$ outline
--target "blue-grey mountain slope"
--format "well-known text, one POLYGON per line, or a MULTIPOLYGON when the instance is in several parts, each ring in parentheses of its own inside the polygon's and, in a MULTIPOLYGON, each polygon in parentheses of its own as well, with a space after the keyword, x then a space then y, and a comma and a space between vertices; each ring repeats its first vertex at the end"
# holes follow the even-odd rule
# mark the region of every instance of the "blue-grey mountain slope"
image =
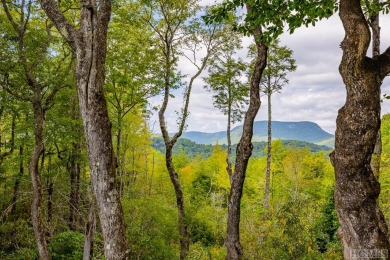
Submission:
MULTIPOLYGON (((333 147, 334 145, 334 135, 326 132, 320 126, 313 122, 307 121, 293 122, 272 121, 272 139, 292 140, 303 141, 333 147)), ((213 133, 209 133, 193 131, 183 133, 182 138, 186 138, 194 142, 201 144, 226 144, 226 131, 222 131, 213 133)), ((254 131, 253 142, 267 141, 267 121, 256 121, 254 124, 254 131)), ((232 128, 231 135, 233 144, 237 144, 242 133, 242 125, 232 128)))

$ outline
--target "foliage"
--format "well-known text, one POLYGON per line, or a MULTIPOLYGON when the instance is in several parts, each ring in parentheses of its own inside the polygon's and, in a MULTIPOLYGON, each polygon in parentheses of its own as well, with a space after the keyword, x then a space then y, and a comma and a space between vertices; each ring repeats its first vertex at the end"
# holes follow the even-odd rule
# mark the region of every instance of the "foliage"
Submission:
MULTIPOLYGON (((204 159, 210 156, 215 146, 210 144, 199 144, 184 138, 178 140, 178 144, 174 147, 173 152, 175 154, 184 153, 188 158, 193 159, 198 156, 204 159)), ((312 152, 329 151, 332 149, 327 146, 321 145, 317 145, 312 143, 300 141, 292 140, 280 140, 281 144, 294 148, 308 148, 312 152)), ((257 158, 265 156, 266 152, 264 149, 268 143, 264 142, 253 142, 253 152, 252 157, 257 158)), ((152 137, 152 147, 163 153, 165 152, 165 149, 162 138, 156 137, 152 137)), ((232 154, 235 156, 236 145, 232 145, 232 154)), ((227 148, 225 144, 219 145, 224 151, 227 148)))
POLYGON ((84 236, 80 233, 69 230, 61 233, 56 234, 51 240, 49 244, 49 249, 53 258, 58 259, 81 259, 83 255, 83 246, 84 236))
POLYGON ((243 113, 243 106, 248 104, 247 98, 249 91, 247 80, 243 79, 247 66, 241 59, 235 59, 236 49, 240 49, 241 42, 238 35, 230 31, 231 37, 226 47, 221 50, 216 57, 211 60, 208 71, 210 76, 202 78, 206 84, 204 88, 213 93, 213 102, 215 107, 222 111, 224 115, 228 115, 228 119, 232 123, 241 121, 243 113))
MULTIPOLYGON (((286 76, 290 72, 295 71, 297 67, 294 58, 292 57, 293 53, 291 49, 286 46, 279 46, 279 40, 275 40, 270 43, 268 50, 267 63, 267 67, 264 69, 263 74, 261 81, 262 91, 268 96, 269 96, 276 92, 277 93, 281 91, 283 87, 287 85, 289 81, 286 76)), ((250 54, 251 58, 255 56, 255 46, 251 45, 250 50, 251 48, 250 54)))
MULTIPOLYGON (((131 257, 135 259, 177 259, 179 255, 176 199, 165 165, 165 146, 161 138, 152 138, 148 124, 147 99, 160 92, 166 76, 170 78, 171 90, 184 86, 184 75, 179 73, 180 58, 192 58, 191 50, 202 51, 199 47, 201 36, 209 32, 204 24, 189 19, 182 23, 176 18, 187 18, 199 9, 195 2, 162 0, 156 1, 115 1, 110 25, 105 87, 118 161, 117 173, 121 182, 121 193, 131 257), (167 51, 160 43, 162 34, 155 33, 165 26, 161 14, 155 8, 158 1, 166 12, 172 6, 171 19, 175 26, 182 26, 171 47, 176 48, 171 57, 172 70, 164 76, 163 70, 169 65, 162 62, 167 51)), ((266 142, 255 142, 252 156, 249 162, 242 200, 241 236, 245 251, 244 259, 342 259, 342 250, 337 235, 338 227, 333 198, 334 174, 328 155, 330 148, 299 141, 277 140, 272 142, 271 187, 269 218, 264 221, 261 203, 265 184, 263 173, 266 166, 265 153, 266 142)), ((52 100, 53 107, 47 111, 44 138, 45 150, 40 159, 43 192, 42 213, 50 240, 49 246, 53 259, 82 259, 85 225, 88 210, 87 188, 90 184, 85 144, 74 85, 72 53, 51 26, 52 40, 49 50, 42 59, 36 57, 42 42, 48 38, 46 18, 34 3, 31 24, 26 32, 25 53, 31 56, 30 61, 44 85, 43 100, 57 84, 65 86, 52 100), (69 230, 69 224, 72 157, 80 171, 76 230, 69 230)), ((226 145, 201 145, 183 138, 179 139, 173 150, 173 162, 183 188, 187 216, 185 220, 189 231, 191 243, 188 259, 223 259, 227 256, 225 247, 228 192, 230 185, 226 169, 226 145)), ((36 259, 38 255, 29 213, 31 202, 31 180, 27 172, 28 161, 33 149, 32 130, 34 126, 31 107, 27 102, 15 99, 2 88, 0 92, 0 155, 15 149, 0 161, 1 214, 0 235, 0 259, 36 259), (14 145, 12 141, 13 120, 15 124, 14 145), (16 193, 16 203, 12 199, 16 193)), ((298 1, 229 1, 217 7, 207 19, 211 22, 226 16, 232 17, 231 13, 248 3, 253 5, 247 17, 233 25, 239 31, 249 34, 255 25, 262 24, 265 31, 265 38, 275 50, 279 50, 271 40, 281 33, 285 24, 292 31, 302 24, 308 25, 323 17, 328 17, 334 10, 335 1, 306 1, 307 6, 298 1)), ((1 8, 0 13, 0 83, 4 83, 7 77, 15 86, 16 94, 32 94, 23 75, 23 67, 19 60, 15 33, 1 8)), ((221 51, 214 51, 210 69, 211 75, 208 82, 222 91, 232 78, 237 89, 236 116, 241 115, 238 110, 245 102, 243 96, 246 92, 243 76, 244 62, 235 58, 234 50, 223 56, 221 51)), ((390 219, 390 177, 386 174, 390 169, 390 115, 384 115, 382 122, 383 145, 380 202, 386 219, 390 219)), ((103 246, 102 233, 98 226, 94 240, 95 259, 101 259, 103 246)), ((73 2, 65 1, 60 4, 68 10, 65 16, 73 18, 76 6, 73 2)), ((227 30, 219 43, 238 36, 233 32, 227 30)), ((223 106, 228 99, 225 92, 218 100, 223 106)), ((179 118, 188 115, 179 110, 179 118)), ((388 3, 380 2, 385 6, 384 11, 388 10, 388 3)), ((310 128, 306 121, 304 130, 310 128)), ((13 8, 12 15, 19 15, 13 8)), ((170 98, 178 92, 170 92, 170 98)), ((231 156, 235 156, 235 145, 231 156)))
POLYGON ((286 1, 273 0, 271 1, 259 1, 237 0, 226 0, 213 9, 210 15, 204 17, 207 23, 219 22, 230 17, 232 12, 234 13, 236 10, 245 6, 250 7, 250 9, 243 19, 234 24, 235 29, 247 35, 251 35, 256 26, 264 27, 264 31, 262 36, 264 41, 269 43, 283 33, 286 25, 291 34, 296 29, 304 25, 307 27, 310 25, 314 25, 319 20, 323 18, 329 18, 337 9, 337 1, 327 0, 322 0, 318 1, 314 0, 306 1, 304 5, 300 0, 286 1))

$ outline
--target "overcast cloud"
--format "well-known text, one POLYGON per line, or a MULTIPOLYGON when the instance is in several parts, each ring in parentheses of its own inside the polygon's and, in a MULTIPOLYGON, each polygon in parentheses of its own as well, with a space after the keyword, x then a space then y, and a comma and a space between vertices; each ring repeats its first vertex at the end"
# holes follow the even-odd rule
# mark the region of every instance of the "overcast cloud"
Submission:
MULTIPOLYGON (((291 35, 287 33, 280 36, 280 44, 285 45, 294 51, 294 57, 298 66, 296 71, 288 75, 290 82, 279 94, 272 95, 272 114, 273 120, 286 121, 312 121, 317 123, 326 131, 333 134, 336 127, 335 123, 338 109, 345 103, 345 89, 338 71, 342 53, 339 46, 344 36, 343 28, 337 14, 329 19, 319 22, 316 27, 300 28, 291 35)), ((190 103, 190 115, 187 122, 188 126, 187 131, 197 131, 212 132, 225 130, 227 118, 217 109, 213 107, 210 93, 203 89, 204 81, 199 77, 194 86, 190 103)), ((181 98, 171 99, 166 117, 170 132, 175 130, 177 116, 173 109, 180 109, 182 102, 181 98)), ((382 26, 381 33, 381 51, 385 50, 390 44, 390 22, 390 17, 382 16, 380 22, 382 26)), ((263 96, 261 107, 256 120, 267 120, 267 100, 263 96)), ((382 84, 382 94, 390 94, 390 76, 382 84)), ((182 60, 179 67, 184 69, 183 74, 191 74, 192 66, 182 60)), ((382 107, 382 114, 390 112, 390 100, 384 100, 382 107)), ((161 96, 150 99, 151 105, 161 105, 161 96)), ((155 133, 159 131, 157 115, 153 115, 152 122, 156 122, 154 129, 155 133)), ((251 44, 252 38, 243 39, 244 45, 251 44)), ((247 54, 243 51, 239 54, 244 58, 247 54)))

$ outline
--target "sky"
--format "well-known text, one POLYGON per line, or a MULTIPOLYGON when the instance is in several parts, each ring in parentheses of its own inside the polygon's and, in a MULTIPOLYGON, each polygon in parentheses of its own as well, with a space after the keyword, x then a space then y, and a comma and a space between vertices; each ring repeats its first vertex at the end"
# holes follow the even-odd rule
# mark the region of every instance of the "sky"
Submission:
MULTIPOLYGON (((288 74, 289 84, 285 86, 281 93, 275 93, 272 97, 272 121, 311 121, 316 123, 327 132, 334 134, 336 127, 336 119, 338 110, 345 104, 345 87, 339 74, 338 67, 342 56, 342 52, 339 46, 344 36, 344 32, 339 16, 336 14, 328 19, 318 22, 315 27, 303 27, 296 30, 294 34, 284 33, 280 38, 280 45, 284 45, 293 50, 293 57, 296 61, 297 70, 288 74)), ((189 109, 190 113, 188 118, 186 131, 192 131, 213 132, 226 130, 227 116, 223 115, 218 109, 214 108, 210 93, 205 91, 203 87, 205 84, 200 76, 195 82, 191 96, 189 109)), ((180 111, 182 104, 182 98, 178 97, 171 100, 166 115, 169 132, 175 132, 177 115, 175 109, 180 111)), ((381 52, 390 46, 390 25, 390 15, 380 17, 381 33, 381 52)), ((261 106, 255 121, 267 120, 267 100, 263 95, 261 106)), ((179 66, 185 75, 193 73, 196 69, 183 59, 179 59, 179 66)), ((382 85, 382 94, 390 94, 390 77, 386 77, 382 85)), ((390 100, 385 99, 382 104, 382 114, 390 113, 390 100)), ((154 114, 151 119, 154 132, 159 132, 158 115, 154 114)), ((159 106, 162 102, 162 97, 158 96, 149 100, 152 106, 159 106)), ((252 43, 252 38, 243 38, 243 45, 247 46, 252 43)), ((245 48, 237 55, 243 58, 247 57, 245 48)), ((207 75, 203 72, 202 77, 207 75)))

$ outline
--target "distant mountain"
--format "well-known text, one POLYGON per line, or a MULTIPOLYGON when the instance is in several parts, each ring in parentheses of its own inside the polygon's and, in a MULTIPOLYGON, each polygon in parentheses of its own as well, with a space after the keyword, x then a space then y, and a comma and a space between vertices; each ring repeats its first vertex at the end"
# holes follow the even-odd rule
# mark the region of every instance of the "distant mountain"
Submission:
MULTIPOLYGON (((321 145, 325 145, 329 147, 334 147, 334 135, 325 132, 320 126, 313 122, 307 121, 293 122, 272 121, 272 139, 293 140, 308 142, 321 145)), ((226 131, 222 131, 213 133, 209 133, 193 131, 183 133, 182 138, 185 138, 199 144, 227 144, 226 135, 226 131)), ((253 141, 256 142, 267 141, 267 121, 258 121, 254 123, 254 132, 253 141)), ((242 134, 242 124, 232 129, 231 133, 232 143, 237 144, 242 134)))

